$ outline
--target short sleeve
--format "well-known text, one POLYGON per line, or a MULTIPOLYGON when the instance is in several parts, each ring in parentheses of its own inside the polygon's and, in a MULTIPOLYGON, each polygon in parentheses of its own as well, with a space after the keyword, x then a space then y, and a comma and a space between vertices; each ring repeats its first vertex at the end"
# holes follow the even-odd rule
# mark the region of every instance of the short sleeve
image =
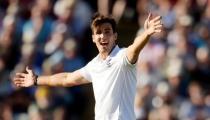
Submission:
POLYGON ((125 66, 132 67, 130 68, 136 67, 136 63, 132 64, 132 62, 131 64, 126 55, 126 48, 122 50, 122 57, 123 63, 125 66))
POLYGON ((80 74, 87 80, 91 82, 92 82, 92 80, 90 72, 88 68, 89 64, 87 64, 87 65, 80 69, 79 70, 80 74))

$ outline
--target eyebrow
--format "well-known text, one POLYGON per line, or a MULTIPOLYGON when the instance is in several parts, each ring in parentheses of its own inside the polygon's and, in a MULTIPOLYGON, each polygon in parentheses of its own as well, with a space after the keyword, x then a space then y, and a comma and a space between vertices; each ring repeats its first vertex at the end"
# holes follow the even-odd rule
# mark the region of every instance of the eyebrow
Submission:
POLYGON ((106 28, 103 30, 111 30, 111 28, 106 28))

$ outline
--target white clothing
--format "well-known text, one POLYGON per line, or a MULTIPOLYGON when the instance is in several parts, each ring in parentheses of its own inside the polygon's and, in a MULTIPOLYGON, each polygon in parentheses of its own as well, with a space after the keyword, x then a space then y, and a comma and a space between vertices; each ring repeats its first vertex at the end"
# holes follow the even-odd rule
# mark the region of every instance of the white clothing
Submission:
POLYGON ((98 56, 100 55, 97 56, 84 67, 79 70, 82 76, 86 79, 92 82, 96 102, 95 109, 95 120, 135 120, 134 107, 134 100, 136 89, 136 65, 134 64, 129 63, 129 62, 126 56, 125 51, 127 49, 121 49, 117 46, 115 46, 115 47, 111 53, 106 59, 107 60, 103 60, 98 56))

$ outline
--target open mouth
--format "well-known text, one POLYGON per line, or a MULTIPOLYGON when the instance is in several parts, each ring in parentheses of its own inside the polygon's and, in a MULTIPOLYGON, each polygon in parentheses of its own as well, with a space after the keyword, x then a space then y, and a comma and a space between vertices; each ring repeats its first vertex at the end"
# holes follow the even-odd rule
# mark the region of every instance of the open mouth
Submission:
POLYGON ((100 45, 105 46, 109 45, 107 44, 109 43, 100 43, 100 45))

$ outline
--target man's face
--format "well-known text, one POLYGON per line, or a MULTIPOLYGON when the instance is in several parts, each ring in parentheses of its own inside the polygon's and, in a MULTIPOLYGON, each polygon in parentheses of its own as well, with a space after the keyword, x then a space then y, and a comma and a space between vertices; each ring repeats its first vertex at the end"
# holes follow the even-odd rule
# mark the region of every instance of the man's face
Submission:
POLYGON ((93 36, 92 34, 93 41, 96 45, 99 51, 99 53, 109 53, 115 44, 115 42, 117 39, 117 33, 114 33, 112 27, 110 23, 104 23, 100 25, 93 30, 93 36))

